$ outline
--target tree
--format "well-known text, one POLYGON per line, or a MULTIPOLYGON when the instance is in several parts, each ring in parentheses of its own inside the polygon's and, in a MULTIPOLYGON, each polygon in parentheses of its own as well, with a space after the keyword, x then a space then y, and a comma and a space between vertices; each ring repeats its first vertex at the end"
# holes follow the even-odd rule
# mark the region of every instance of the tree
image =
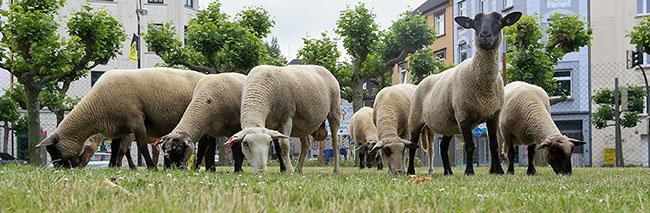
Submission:
POLYGON ((541 23, 542 18, 536 15, 532 16, 528 15, 521 17, 519 21, 513 25, 504 28, 505 39, 507 46, 507 60, 508 64, 506 73, 508 81, 522 81, 542 87, 548 94, 555 94, 557 90, 557 84, 553 77, 555 71, 553 67, 568 53, 578 51, 582 46, 590 46, 592 29, 585 20, 578 15, 567 15, 557 13, 551 16, 546 30, 547 40, 542 39, 544 36, 541 23))
POLYGON ((287 60, 286 59, 281 53, 280 47, 279 45, 276 37, 272 37, 271 42, 264 42, 264 45, 266 49, 266 56, 267 54, 266 62, 263 64, 267 64, 279 66, 283 66, 287 64, 287 60))
MULTIPOLYGON (((597 129, 602 129, 608 126, 612 126, 615 124, 608 124, 608 121, 614 121, 616 116, 624 115, 620 117, 621 125, 622 127, 627 128, 635 127, 640 120, 638 115, 643 112, 645 103, 644 102, 645 92, 643 88, 639 86, 629 85, 626 88, 622 86, 621 90, 628 90, 628 96, 631 99, 628 103, 628 110, 626 111, 620 110, 619 115, 615 115, 615 106, 614 91, 608 88, 604 88, 596 91, 595 95, 592 96, 592 100, 598 105, 597 112, 592 115, 594 124, 597 129)), ((619 92, 619 100, 621 100, 621 95, 619 92)))
POLYGON ((626 35, 626 36, 630 38, 630 43, 635 45, 636 49, 636 50, 645 52, 646 53, 650 54, 650 16, 644 18, 638 25, 633 27, 633 30, 626 35))
POLYGON ((10 128, 9 127, 9 123, 13 123, 19 118, 20 114, 18 111, 18 106, 16 102, 10 97, 6 94, 0 97, 0 111, 3 113, 0 113, 0 121, 3 121, 3 148, 3 152, 8 152, 8 141, 10 128))
POLYGON ((413 84, 418 84, 425 78, 430 75, 439 73, 455 66, 451 65, 446 65, 443 60, 437 57, 433 51, 429 48, 423 48, 409 55, 409 62, 407 70, 411 73, 411 79, 413 84))
MULTIPOLYGON (((408 11, 402 14, 391 26, 388 30, 380 31, 374 20, 376 16, 361 3, 351 8, 341 11, 335 32, 343 38, 343 45, 348 54, 353 58, 350 64, 343 63, 332 71, 334 75, 340 83, 343 93, 342 97, 352 101, 355 111, 361 108, 365 99, 369 97, 367 92, 363 88, 363 84, 367 82, 377 83, 380 87, 386 85, 395 64, 405 60, 408 54, 431 44, 435 40, 433 28, 429 27, 425 18, 421 16, 414 16, 408 11)), ((319 49, 309 48, 299 52, 299 56, 306 62, 319 62, 319 58, 307 58, 315 56, 322 57, 322 53, 327 53, 327 49, 319 49), (319 53, 308 53, 315 50, 319 53)), ((311 45, 306 42, 316 42, 305 38, 305 47, 331 47, 325 46, 311 45)), ((332 58, 337 59, 335 55, 329 57, 325 65, 329 66, 332 58)), ((333 42, 330 40, 326 42, 324 37, 322 43, 333 42)), ((336 54, 337 52, 330 51, 330 54, 336 54)), ((320 65, 324 64, 314 63, 320 65)))
POLYGON ((159 27, 150 24, 149 29, 144 38, 148 45, 148 49, 156 53, 164 62, 166 66, 183 66, 199 72, 212 74, 226 72, 248 73, 253 67, 263 63, 276 64, 276 60, 269 60, 265 46, 261 39, 266 37, 274 23, 270 18, 269 12, 260 7, 249 7, 239 12, 233 20, 220 10, 221 4, 215 1, 206 8, 197 12, 197 17, 190 20, 185 36, 185 46, 175 35, 176 29, 171 22, 159 27))
POLYGON ((0 43, 3 47, 0 51, 0 66, 12 73, 25 88, 25 99, 27 114, 30 165, 42 165, 39 149, 35 147, 40 141, 40 124, 39 113, 41 92, 47 85, 58 86, 60 82, 65 86, 65 81, 71 81, 81 78, 90 69, 98 65, 106 63, 117 56, 121 43, 126 40, 122 25, 105 11, 94 11, 90 6, 85 6, 79 11, 72 14, 67 24, 68 39, 61 39, 56 32, 59 26, 55 19, 56 11, 64 5, 65 0, 21 0, 9 5, 9 11, 2 11, 2 16, 6 17, 8 21, 0 25, 2 36, 0 43))

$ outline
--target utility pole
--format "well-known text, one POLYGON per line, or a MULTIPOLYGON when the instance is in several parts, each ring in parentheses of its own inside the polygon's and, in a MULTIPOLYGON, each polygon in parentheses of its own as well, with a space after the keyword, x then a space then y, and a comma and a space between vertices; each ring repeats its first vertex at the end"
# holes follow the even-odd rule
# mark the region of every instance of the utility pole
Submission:
MULTIPOLYGON (((137 58, 138 56, 137 68, 140 69, 141 67, 141 42, 140 33, 141 35, 140 26, 140 15, 145 16, 149 13, 148 12, 147 10, 142 8, 141 1, 142 0, 138 0, 138 2, 136 5, 136 10, 135 10, 137 18, 137 58)), ((138 152, 138 166, 143 166, 142 157, 143 159, 141 152, 138 152)))
POLYGON ((621 135, 620 128, 620 117, 619 119, 620 111, 620 105, 619 107, 620 100, 619 96, 620 92, 618 80, 618 78, 615 78, 615 93, 614 91, 615 107, 615 150, 616 155, 615 158, 616 162, 616 166, 620 167, 623 166, 622 153, 621 135))
POLYGON ((629 69, 634 67, 638 67, 642 72, 644 79, 645 83, 646 97, 646 115, 648 120, 647 127, 647 139, 646 144, 647 142, 648 160, 648 167, 650 167, 650 88, 648 82, 647 76, 642 66, 643 62, 643 49, 635 51, 627 50, 627 68, 629 69))

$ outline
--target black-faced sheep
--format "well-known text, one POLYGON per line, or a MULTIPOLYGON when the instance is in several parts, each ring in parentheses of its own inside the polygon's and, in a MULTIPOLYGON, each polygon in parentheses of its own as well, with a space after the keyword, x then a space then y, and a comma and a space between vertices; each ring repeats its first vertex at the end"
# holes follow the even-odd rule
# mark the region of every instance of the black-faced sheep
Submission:
POLYGON ((232 136, 228 143, 241 143, 243 152, 255 172, 265 171, 268 155, 269 144, 273 138, 281 139, 282 156, 289 172, 293 172, 289 156, 289 143, 288 136, 301 138, 302 149, 296 168, 297 173, 301 171, 310 144, 308 136, 322 126, 326 119, 329 123, 335 158, 334 172, 339 173, 338 165, 339 145, 337 136, 340 120, 340 91, 338 82, 328 70, 320 66, 306 65, 294 65, 283 67, 268 66, 264 65, 253 68, 244 82, 241 109, 241 124, 242 130, 232 136))
POLYGON ((61 123, 54 134, 44 140, 39 146, 46 146, 48 152, 57 166, 70 167, 77 167, 80 161, 79 157, 83 149, 84 141, 93 134, 100 133, 109 138, 117 138, 131 133, 135 135, 139 150, 142 154, 148 167, 155 168, 153 161, 147 150, 146 136, 160 137, 170 132, 180 120, 187 106, 190 102, 195 85, 205 75, 192 71, 187 71, 165 68, 151 68, 138 70, 115 70, 107 72, 101 77, 81 101, 61 123))
MULTIPOLYGON (((172 162, 177 166, 184 167, 191 154, 187 149, 193 147, 192 143, 207 134, 211 136, 218 137, 224 136, 228 137, 236 133, 241 130, 240 119, 240 112, 242 88, 246 76, 241 74, 233 73, 224 73, 222 74, 208 75, 203 78, 197 83, 193 93, 191 101, 178 124, 171 132, 160 139, 164 152, 165 162, 172 162)), ((199 142, 199 152, 197 155, 198 162, 194 165, 199 165, 200 161, 204 154, 201 150, 207 150, 207 156, 214 155, 215 144, 212 139, 203 143, 199 142)), ((235 161, 235 172, 241 171, 243 158, 240 144, 233 144, 233 153, 235 161)), ((213 160, 206 156, 206 168, 212 169, 213 160)))
MULTIPOLYGON (((412 94, 417 86, 410 84, 399 84, 390 87, 384 88, 377 94, 374 105, 373 121, 376 125, 379 136, 379 142, 372 148, 371 153, 374 153, 379 150, 384 164, 388 167, 388 172, 396 174, 402 174, 406 173, 405 164, 407 160, 406 155, 407 149, 412 150, 415 155, 415 150, 420 146, 416 143, 409 142, 411 137, 408 126, 409 112, 411 106, 412 94)), ((410 156, 409 165, 413 164, 414 156, 410 156)))
POLYGON ((424 126, 428 127, 432 132, 444 135, 441 144, 441 154, 445 175, 452 175, 447 151, 449 147, 449 143, 453 135, 461 133, 464 139, 467 163, 465 175, 474 175, 473 162, 473 154, 475 147, 471 130, 481 123, 486 122, 488 130, 491 158, 489 173, 494 174, 503 174, 498 153, 498 143, 496 139, 499 114, 504 101, 503 82, 499 74, 499 50, 502 38, 501 28, 514 24, 521 16, 521 12, 512 12, 504 17, 496 12, 477 14, 474 19, 462 16, 456 17, 455 21, 462 27, 475 30, 475 45, 476 49, 474 57, 464 61, 456 67, 426 78, 419 84, 414 94, 412 109, 410 115, 410 128, 413 133, 411 140, 416 143, 424 126))
MULTIPOLYGON (((360 158, 359 166, 362 170, 364 167, 371 168, 374 160, 378 157, 376 154, 372 155, 370 154, 370 150, 376 145, 379 140, 376 127, 373 121, 373 109, 369 107, 364 107, 355 112, 350 121, 349 133, 351 137, 356 144, 357 147, 356 150, 359 154, 359 160, 360 158)), ((377 169, 379 170, 382 168, 381 159, 377 163, 377 169)))
POLYGON ((583 146, 585 142, 569 138, 561 134, 551 117, 549 98, 546 92, 540 87, 523 82, 512 82, 505 86, 505 101, 500 115, 499 124, 499 140, 503 148, 503 152, 507 156, 508 164, 508 168, 507 173, 514 174, 514 170, 515 150, 514 145, 528 145, 528 151, 529 161, 527 174, 534 175, 536 172, 534 165, 534 161, 536 149, 536 144, 541 149, 544 157, 558 175, 563 174, 569 175, 572 173, 571 160, 571 155, 575 146, 583 146))

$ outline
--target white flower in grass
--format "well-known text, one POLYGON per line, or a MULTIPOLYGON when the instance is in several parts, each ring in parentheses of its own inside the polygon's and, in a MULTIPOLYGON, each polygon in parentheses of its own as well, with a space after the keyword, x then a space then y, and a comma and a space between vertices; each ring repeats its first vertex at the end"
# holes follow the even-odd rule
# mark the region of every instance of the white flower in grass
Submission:
POLYGON ((167 177, 171 177, 173 176, 169 173, 167 173, 167 177))
POLYGON ((150 187, 153 187, 153 184, 149 184, 146 186, 150 187))
POLYGON ((445 188, 440 188, 439 191, 441 192, 445 191, 445 188))
POLYGON ((245 186, 243 187, 247 186, 247 183, 241 183, 240 186, 245 186))

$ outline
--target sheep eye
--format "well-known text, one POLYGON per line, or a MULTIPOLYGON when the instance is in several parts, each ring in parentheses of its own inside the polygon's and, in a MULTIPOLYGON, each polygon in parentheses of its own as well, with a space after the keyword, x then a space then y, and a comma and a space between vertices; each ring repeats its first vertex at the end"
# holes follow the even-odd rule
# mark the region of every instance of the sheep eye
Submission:
POLYGON ((244 141, 243 144, 244 146, 248 147, 249 146, 248 142, 244 141))

